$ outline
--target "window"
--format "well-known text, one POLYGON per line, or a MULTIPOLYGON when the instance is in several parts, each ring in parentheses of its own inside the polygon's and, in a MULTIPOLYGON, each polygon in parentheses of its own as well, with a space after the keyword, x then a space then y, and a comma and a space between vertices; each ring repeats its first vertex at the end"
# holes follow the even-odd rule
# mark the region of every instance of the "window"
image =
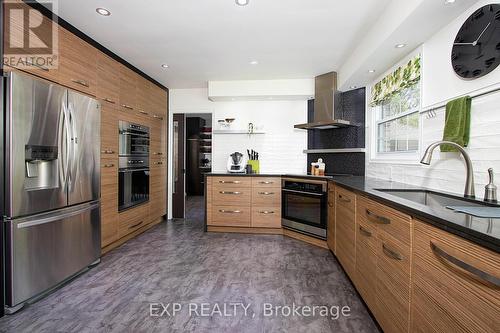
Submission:
POLYGON ((413 152, 418 151, 419 145, 419 122, 420 100, 420 86, 418 82, 410 86, 401 90, 374 108, 376 116, 377 148, 377 153, 413 152))
POLYGON ((387 159, 392 161, 397 159, 406 160, 414 159, 419 150, 420 132, 419 126, 421 97, 420 89, 420 55, 416 55, 405 63, 384 77, 372 86, 371 91, 370 111, 372 122, 371 152, 374 157, 381 160, 387 159))

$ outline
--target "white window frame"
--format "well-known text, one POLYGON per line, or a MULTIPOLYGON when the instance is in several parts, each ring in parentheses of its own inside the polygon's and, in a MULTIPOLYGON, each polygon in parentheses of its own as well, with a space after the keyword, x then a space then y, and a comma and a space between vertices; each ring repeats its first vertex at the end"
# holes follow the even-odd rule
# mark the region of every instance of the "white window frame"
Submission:
MULTIPOLYGON (((367 104, 366 109, 368 113, 367 117, 367 121, 369 137, 369 150, 370 154, 369 161, 371 163, 391 163, 419 165, 422 148, 422 137, 423 119, 421 111, 422 109, 422 73, 418 83, 420 96, 418 108, 381 120, 377 120, 377 114, 380 110, 381 106, 379 105, 373 107, 369 105, 369 101, 367 97, 367 104), (414 151, 379 152, 378 151, 378 125, 413 113, 417 113, 419 122, 418 131, 418 149, 414 151)), ((393 71, 406 61, 408 61, 409 57, 406 58, 386 73, 390 73, 393 71)), ((416 54, 412 54, 410 57, 416 56, 416 54)), ((372 89, 373 85, 371 85, 370 90, 372 89)))

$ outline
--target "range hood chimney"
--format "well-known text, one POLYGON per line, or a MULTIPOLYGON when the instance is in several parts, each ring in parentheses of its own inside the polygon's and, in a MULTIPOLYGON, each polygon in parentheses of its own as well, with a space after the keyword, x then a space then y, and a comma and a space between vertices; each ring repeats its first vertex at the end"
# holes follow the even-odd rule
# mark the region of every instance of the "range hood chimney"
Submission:
POLYGON ((314 116, 313 122, 309 123, 295 125, 294 128, 303 129, 327 129, 347 127, 353 126, 350 121, 342 119, 336 119, 335 114, 335 109, 342 110, 341 99, 341 92, 337 90, 337 72, 330 72, 316 77, 315 82, 314 116))

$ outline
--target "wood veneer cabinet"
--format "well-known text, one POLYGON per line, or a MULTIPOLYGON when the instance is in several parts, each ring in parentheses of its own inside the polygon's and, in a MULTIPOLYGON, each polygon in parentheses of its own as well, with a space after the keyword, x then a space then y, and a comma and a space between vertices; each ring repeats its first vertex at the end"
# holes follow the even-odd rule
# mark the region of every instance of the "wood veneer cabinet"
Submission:
POLYGON ((415 221, 413 237, 414 242, 413 253, 412 272, 413 290, 411 302, 412 316, 411 332, 498 332, 500 325, 500 255, 461 238, 419 221, 415 221))
POLYGON ((97 57, 97 78, 96 97, 100 100, 102 107, 106 106, 113 109, 119 109, 120 79, 120 68, 117 62, 113 59, 101 52, 98 52, 97 57))
POLYGON ((119 98, 119 102, 121 111, 129 114, 133 114, 136 112, 137 104, 137 95, 136 78, 135 73, 123 65, 120 64, 119 67, 120 75, 119 98))
POLYGON ((356 225, 355 221, 356 203, 356 195, 353 193, 339 186, 335 186, 335 222, 336 226, 335 233, 335 241, 336 255, 346 272, 352 279, 355 275, 356 245, 356 225))
MULTIPOLYGON (((4 36, 4 48, 7 49, 8 43, 15 45, 24 45, 23 35, 24 36, 29 33, 28 30, 28 25, 25 25, 22 20, 23 16, 19 15, 12 15, 10 18, 10 24, 5 19, 3 28, 4 36)), ((32 11, 31 13, 33 21, 41 22, 37 29, 37 34, 44 40, 49 40, 52 38, 52 34, 58 36, 57 24, 45 17, 39 11, 32 11)), ((59 72, 58 70, 44 64, 32 63, 30 58, 28 62, 30 66, 23 66, 21 70, 28 73, 51 81, 58 82, 59 78, 59 72)), ((15 4, 21 8, 28 8, 28 6, 20 0, 15 1, 15 4)), ((31 48, 26 48, 27 55, 35 54, 31 48)), ((52 47, 54 47, 54 53, 58 54, 58 43, 52 47)), ((8 70, 10 66, 6 66, 6 70, 8 70)), ((7 5, 4 1, 3 6, 7 5)), ((13 1, 9 1, 10 3, 14 3, 13 1)))
MULTIPOLYGON (((54 50, 58 55, 58 68, 54 69, 32 66, 25 66, 13 69, 40 77, 97 98, 101 104, 101 242, 103 248, 110 249, 127 239, 161 219, 166 213, 167 189, 167 170, 166 166, 167 146, 167 92, 122 64, 105 54, 74 34, 43 16, 37 11, 31 11, 31 15, 38 15, 42 23, 37 32, 49 36, 51 29, 59 37, 54 50), (150 199, 148 203, 118 213, 118 120, 125 120, 150 127, 151 152, 150 163, 151 168, 150 199)), ((19 17, 13 17, 11 34, 5 35, 4 42, 8 43, 11 38, 21 38, 23 29, 27 29, 19 17)), ((18 4, 22 9, 29 6, 18 0, 18 4)))
POLYGON ((334 253, 336 253, 335 246, 335 228, 336 230, 335 221, 335 185, 331 182, 329 182, 328 187, 328 213, 327 236, 327 244, 330 250, 334 253))
POLYGON ((98 52, 95 48, 64 28, 59 27, 59 49, 60 53, 59 58, 59 83, 72 89, 77 90, 92 96, 96 96, 97 70, 97 56, 98 52))
POLYGON ((223 177, 209 176, 207 180, 207 226, 226 227, 250 228, 267 229, 281 229, 281 181, 279 177, 224 176, 223 177))

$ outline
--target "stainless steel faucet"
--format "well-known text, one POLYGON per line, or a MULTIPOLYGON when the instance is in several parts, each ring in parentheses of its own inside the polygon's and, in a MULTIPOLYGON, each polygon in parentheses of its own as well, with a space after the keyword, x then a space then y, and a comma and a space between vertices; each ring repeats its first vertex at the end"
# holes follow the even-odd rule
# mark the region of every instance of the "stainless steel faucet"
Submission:
POLYGON ((429 145, 426 150, 420 162, 420 163, 424 164, 429 165, 431 161, 433 152, 436 147, 446 144, 447 145, 451 145, 457 148, 460 152, 465 160, 467 173, 464 194, 465 197, 475 197, 474 180, 474 176, 473 171, 472 162, 467 152, 463 148, 463 147, 453 142, 449 141, 438 141, 429 145))

